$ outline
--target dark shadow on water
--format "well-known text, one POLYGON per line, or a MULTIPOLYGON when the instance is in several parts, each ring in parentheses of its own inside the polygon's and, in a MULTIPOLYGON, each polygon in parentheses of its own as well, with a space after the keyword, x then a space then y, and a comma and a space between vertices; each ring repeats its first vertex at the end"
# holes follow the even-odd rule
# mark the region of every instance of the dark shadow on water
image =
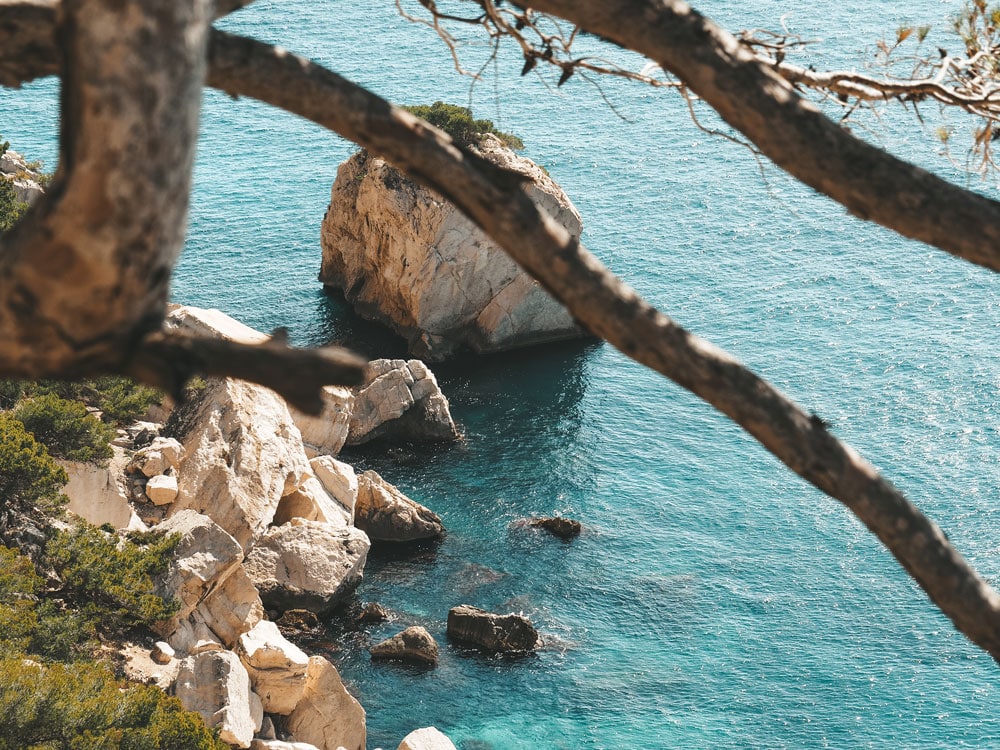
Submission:
POLYGON ((385 325, 364 318, 357 314, 347 301, 342 291, 324 287, 317 300, 314 329, 309 332, 307 344, 311 346, 334 344, 347 347, 368 358, 407 358, 407 342, 385 325))

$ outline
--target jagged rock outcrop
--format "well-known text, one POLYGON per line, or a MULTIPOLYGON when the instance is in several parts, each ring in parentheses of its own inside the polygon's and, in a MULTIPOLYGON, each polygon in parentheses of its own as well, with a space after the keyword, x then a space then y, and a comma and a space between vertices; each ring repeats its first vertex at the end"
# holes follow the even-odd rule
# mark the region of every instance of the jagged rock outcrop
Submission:
POLYGON ((342 527, 351 526, 354 508, 348 509, 333 495, 319 479, 310 477, 297 489, 280 500, 271 524, 279 527, 295 518, 324 522, 334 526, 342 527))
MULTIPOLYGON (((344 290, 348 300, 362 315, 387 323, 408 340, 412 354, 437 361, 464 347, 477 351, 493 351, 582 335, 569 313, 461 213, 435 193, 417 185, 381 159, 362 150, 340 166, 321 230, 323 257, 320 279, 326 285, 344 290)), ((578 238, 582 221, 566 195, 538 165, 513 153, 496 137, 484 136, 477 149, 486 159, 528 177, 528 191, 537 203, 578 238)))
POLYGON ((354 390, 354 402, 346 444, 356 445, 379 439, 415 442, 448 442, 458 439, 459 435, 450 413, 448 401, 441 391, 433 373, 419 360, 396 360, 380 359, 369 362, 365 383, 354 390))
POLYGON ((58 461, 67 473, 69 480, 62 491, 69 499, 68 510, 94 525, 111 524, 115 529, 146 530, 145 526, 128 502, 128 494, 124 476, 124 469, 129 460, 121 448, 113 446, 113 455, 106 465, 68 461, 58 461))
POLYGON ((309 661, 306 686, 302 698, 286 722, 287 729, 297 742, 306 742, 314 745, 321 750, 336 750, 341 747, 347 750, 366 750, 366 714, 359 702, 348 692, 334 666, 322 657, 312 656, 309 661))
POLYGON ((260 697, 265 712, 284 715, 290 714, 304 694, 309 658, 303 651, 282 636, 274 622, 262 621, 251 630, 240 636, 236 651, 247 670, 255 693, 260 697))
POLYGON ((456 750, 455 746, 448 737, 434 727, 427 727, 410 732, 403 740, 396 750, 456 750))
POLYGON ((271 529, 256 542, 243 564, 257 588, 266 607, 280 611, 291 609, 305 609, 323 613, 333 608, 360 583, 370 543, 365 533, 354 527, 337 527, 322 522, 293 519, 290 523, 271 529))
POLYGON ((218 728, 223 741, 240 748, 249 748, 256 732, 260 729, 263 718, 263 709, 259 698, 252 692, 248 673, 237 655, 229 651, 210 651, 187 657, 181 662, 174 692, 186 710, 198 711, 209 727, 218 728))
POLYGON ((358 476, 358 497, 355 507, 355 525, 362 530, 374 541, 403 542, 437 538, 443 535, 444 529, 439 516, 429 509, 406 496, 374 471, 369 469, 358 476))
POLYGON ((447 633, 449 638, 459 643, 473 646, 487 651, 501 653, 513 653, 534 651, 541 644, 537 631, 526 616, 515 614, 502 615, 490 612, 468 605, 461 605, 451 609, 448 614, 447 623, 447 633))
POLYGON ((224 379, 211 381, 188 409, 192 412, 184 418, 186 428, 181 436, 186 453, 178 468, 178 496, 171 506, 171 513, 192 509, 210 516, 246 549, 271 523, 281 498, 297 490, 311 475, 300 437, 283 400, 268 389, 242 381, 224 379))
POLYGON ((16 200, 32 205, 44 192, 42 185, 44 178, 40 172, 32 168, 18 152, 8 149, 0 158, 0 179, 6 179, 12 183, 16 200))
POLYGON ((420 626, 411 626, 392 637, 372 646, 369 650, 373 660, 399 661, 409 663, 425 665, 437 665, 439 654, 438 644, 427 630, 420 626))
POLYGON ((293 420, 300 431, 307 454, 311 457, 318 455, 334 455, 340 452, 348 437, 350 420, 354 409, 354 394, 352 389, 339 386, 326 386, 322 393, 323 406, 319 415, 310 415, 289 406, 293 420))
POLYGON ((314 474, 326 490, 337 502, 349 516, 349 524, 354 522, 354 512, 358 491, 358 480, 353 467, 330 456, 317 456, 310 461, 310 466, 314 474))
POLYGON ((212 590, 199 604, 193 616, 206 624, 213 635, 228 648, 234 647, 240 635, 248 631, 262 621, 265 615, 263 603, 255 586, 243 566, 239 564, 223 582, 212 590))

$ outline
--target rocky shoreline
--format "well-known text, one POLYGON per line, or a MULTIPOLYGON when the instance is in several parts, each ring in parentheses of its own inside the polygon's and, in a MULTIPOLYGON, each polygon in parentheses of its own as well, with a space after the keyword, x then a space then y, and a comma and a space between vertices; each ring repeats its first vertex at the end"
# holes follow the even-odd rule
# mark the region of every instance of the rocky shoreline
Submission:
MULTIPOLYGON (((208 381, 162 423, 140 423, 120 432, 113 459, 103 466, 67 462, 69 510, 93 524, 110 524, 120 532, 153 529, 180 536, 166 574, 158 581, 158 592, 181 603, 176 615, 156 625, 160 643, 124 645, 125 675, 172 691, 187 709, 198 711, 232 747, 365 750, 365 711, 344 686, 334 666, 322 656, 309 656, 285 637, 275 622, 282 614, 304 609, 325 617, 344 603, 360 582, 370 545, 440 537, 445 531, 436 513, 412 500, 372 470, 358 474, 335 456, 346 443, 394 437, 435 441, 458 439, 458 432, 433 374, 420 361, 373 361, 367 381, 357 389, 328 388, 324 413, 318 418, 295 413, 271 390, 229 379, 208 381)), ((216 311, 174 306, 167 323, 178 331, 260 342, 265 336, 216 311)), ((452 747, 442 735, 425 731, 402 742, 413 750, 452 747)))

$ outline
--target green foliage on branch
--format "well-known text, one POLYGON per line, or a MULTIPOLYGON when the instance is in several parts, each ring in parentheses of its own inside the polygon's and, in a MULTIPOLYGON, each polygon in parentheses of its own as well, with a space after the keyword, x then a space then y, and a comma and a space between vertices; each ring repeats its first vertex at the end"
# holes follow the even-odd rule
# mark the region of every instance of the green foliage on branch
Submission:
POLYGON ((25 392, 31 395, 53 394, 67 400, 80 401, 101 411, 104 421, 121 426, 132 423, 144 416, 151 405, 159 403, 163 400, 163 394, 154 388, 140 384, 128 378, 119 376, 102 376, 76 381, 44 380, 25 385, 25 392))
POLYGON ((470 109, 436 100, 432 105, 420 105, 403 107, 408 111, 447 133, 461 146, 475 145, 486 134, 493 134, 511 149, 518 150, 525 148, 523 142, 518 136, 497 130, 492 121, 483 119, 475 120, 470 109))
POLYGON ((0 413, 0 508, 23 512, 36 508, 43 510, 53 510, 65 500, 60 491, 68 480, 66 473, 52 458, 44 446, 29 433, 21 421, 9 413, 0 413))
POLYGON ((114 428, 103 423, 88 412, 86 406, 80 402, 66 400, 52 393, 36 396, 20 402, 12 413, 36 439, 45 445, 53 456, 69 460, 96 463, 110 458, 112 454, 110 443, 116 436, 114 428))

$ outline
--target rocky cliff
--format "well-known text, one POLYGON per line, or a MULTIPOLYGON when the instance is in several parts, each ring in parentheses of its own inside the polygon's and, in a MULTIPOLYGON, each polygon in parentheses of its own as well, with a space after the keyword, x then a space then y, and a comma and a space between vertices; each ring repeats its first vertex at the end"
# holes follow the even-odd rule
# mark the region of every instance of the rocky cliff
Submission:
MULTIPOLYGON (((386 323, 407 339, 414 356, 438 361, 463 348, 483 353, 583 335, 567 311, 459 211, 435 193, 417 185, 381 159, 362 150, 340 166, 321 231, 323 257, 320 280, 328 286, 341 289, 360 314, 386 323)), ((576 237, 581 233, 581 218, 566 195, 541 167, 509 150, 498 138, 487 134, 477 147, 481 154, 498 165, 528 176, 531 197, 576 237)))

